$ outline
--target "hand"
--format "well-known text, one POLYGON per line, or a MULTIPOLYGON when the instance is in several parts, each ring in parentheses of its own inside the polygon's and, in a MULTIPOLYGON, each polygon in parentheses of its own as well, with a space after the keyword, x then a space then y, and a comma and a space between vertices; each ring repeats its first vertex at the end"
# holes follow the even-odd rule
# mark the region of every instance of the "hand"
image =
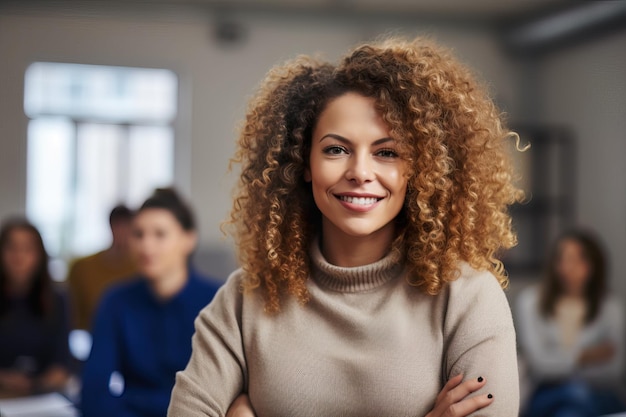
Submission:
POLYGON ((582 351, 580 355, 578 360, 579 364, 584 366, 589 365, 599 364, 607 362, 615 356, 616 350, 615 345, 610 342, 603 342, 590 347, 582 351))
POLYGON ((24 373, 17 371, 10 370, 8 371, 0 371, 0 390, 11 395, 27 395, 33 392, 34 384, 33 380, 24 373))
POLYGON ((477 410, 484 408, 493 402, 493 397, 490 398, 491 394, 487 394, 475 396, 468 398, 468 395, 476 391, 484 386, 486 382, 484 378, 477 379, 473 379, 462 382, 463 374, 459 374, 448 381, 437 397, 432 411, 428 413, 425 417, 465 417, 477 410))
POLYGON ((230 406, 226 414, 226 417, 256 417, 248 396, 245 394, 240 394, 233 402, 230 406))
POLYGON ((54 365, 49 368, 37 379, 36 383, 36 387, 38 392, 43 392, 58 391, 62 390, 65 386, 69 378, 69 374, 67 370, 59 365, 54 365))

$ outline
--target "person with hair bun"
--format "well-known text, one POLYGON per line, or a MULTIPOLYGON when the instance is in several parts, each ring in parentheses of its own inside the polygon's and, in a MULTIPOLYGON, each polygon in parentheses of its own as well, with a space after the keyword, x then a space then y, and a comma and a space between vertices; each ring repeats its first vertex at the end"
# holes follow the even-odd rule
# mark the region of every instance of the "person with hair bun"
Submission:
POLYGON ((113 287, 105 294, 98 308, 94 322, 93 345, 90 355, 84 366, 81 405, 84 417, 110 416, 123 417, 161 417, 166 414, 176 371, 183 369, 191 354, 191 337, 194 331, 193 322, 199 311, 211 301, 219 286, 213 281, 202 276, 190 266, 189 258, 196 245, 197 238, 194 219, 190 209, 173 189, 158 189, 142 205, 132 220, 131 247, 139 273, 136 279, 113 287), (121 376, 123 388, 111 383, 113 375, 121 376))
POLYGON ((206 416, 468 416, 517 417, 519 400, 515 337, 510 309, 503 291, 508 279, 498 253, 516 243, 507 207, 524 197, 512 183, 512 167, 506 151, 510 134, 485 89, 444 49, 425 39, 393 39, 357 46, 336 65, 301 57, 272 70, 250 103, 234 160, 242 169, 230 219, 241 265, 196 320, 192 356, 185 370, 178 373, 168 413, 169 417, 206 416))

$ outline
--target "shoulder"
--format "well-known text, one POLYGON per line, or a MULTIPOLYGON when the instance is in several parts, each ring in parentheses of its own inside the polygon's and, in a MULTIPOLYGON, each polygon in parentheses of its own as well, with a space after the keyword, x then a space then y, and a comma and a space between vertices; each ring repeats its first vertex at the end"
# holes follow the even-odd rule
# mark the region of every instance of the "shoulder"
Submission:
POLYGON ((622 304, 618 298, 612 295, 607 295, 603 303, 602 308, 600 314, 610 320, 623 320, 624 310, 622 304))
POLYGON ((212 302, 203 309, 208 311, 213 310, 241 310, 244 296, 243 283, 245 275, 243 269, 239 268, 230 274, 224 283, 217 290, 212 302))
POLYGON ((146 282, 140 277, 134 277, 132 280, 120 283, 112 284, 105 292, 102 297, 101 306, 103 308, 110 308, 116 305, 123 305, 145 297, 148 291, 146 282))
POLYGON ((245 276, 245 272, 241 267, 231 273, 224 283, 220 287, 217 292, 216 297, 219 295, 222 298, 237 300, 243 299, 243 284, 245 276))
POLYGON ((485 300, 487 301, 493 297, 500 298, 504 297, 504 291, 494 274, 489 271, 483 270, 476 270, 468 264, 463 262, 458 267, 460 274, 458 278, 450 283, 448 290, 450 298, 459 298, 459 301, 464 300, 469 302, 479 300, 485 300))
POLYGON ((447 298, 445 315, 447 324, 461 323, 468 328, 475 327, 511 327, 512 317, 509 305, 503 289, 497 279, 491 272, 477 270, 463 262, 459 267, 460 275, 457 279, 449 284, 445 291, 447 298))
POLYGON ((208 293, 215 294, 218 290, 223 284, 223 282, 213 277, 208 276, 198 272, 192 269, 189 275, 191 285, 195 290, 203 292, 204 294, 208 293))
POLYGON ((244 294, 242 285, 245 274, 242 269, 238 269, 229 275, 225 283, 220 287, 210 303, 207 304, 200 312, 197 320, 201 327, 225 326, 231 328, 240 328, 244 301, 244 294))
POLYGON ((88 267, 97 262, 99 262, 100 257, 105 253, 102 251, 85 256, 78 258, 72 262, 71 269, 81 268, 88 267))

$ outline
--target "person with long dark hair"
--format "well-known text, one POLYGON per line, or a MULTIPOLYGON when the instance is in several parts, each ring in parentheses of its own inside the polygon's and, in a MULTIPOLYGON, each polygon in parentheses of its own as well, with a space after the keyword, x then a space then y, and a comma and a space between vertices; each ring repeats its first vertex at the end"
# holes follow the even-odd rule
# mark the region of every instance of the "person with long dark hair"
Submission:
POLYGON ((83 384, 81 406, 84 417, 163 417, 166 413, 176 371, 183 369, 191 354, 191 337, 194 331, 193 322, 199 311, 211 301, 219 286, 216 282, 201 275, 190 265, 189 258, 195 247, 197 239, 194 218, 190 208, 173 189, 157 189, 142 205, 133 218, 130 244, 140 276, 128 282, 114 285, 104 296, 98 308, 94 322, 92 351, 83 369, 83 384), (110 384, 113 375, 119 375, 124 386, 110 384))
POLYGON ((525 410, 525 415, 532 417, 551 417, 564 415, 578 417, 590 417, 624 410, 616 394, 620 388, 624 362, 623 327, 623 312, 620 304, 607 292, 607 258, 599 240, 593 233, 581 230, 572 230, 561 235, 557 240, 547 262, 545 278, 538 286, 532 286, 522 292, 518 299, 516 315, 520 347, 531 378, 533 390, 525 410))
POLYGON ((63 389, 69 377, 68 321, 66 303, 64 297, 55 291, 48 268, 49 259, 39 231, 25 219, 15 218, 5 222, 0 231, 0 392, 3 396, 19 396, 63 389))

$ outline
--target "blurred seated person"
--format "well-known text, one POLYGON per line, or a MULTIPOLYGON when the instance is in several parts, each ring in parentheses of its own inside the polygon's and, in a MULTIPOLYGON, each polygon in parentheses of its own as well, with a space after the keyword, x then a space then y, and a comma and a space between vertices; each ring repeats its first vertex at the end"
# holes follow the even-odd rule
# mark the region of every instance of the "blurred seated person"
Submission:
POLYGON ((69 377, 68 321, 65 300, 60 294, 54 291, 48 268, 48 256, 40 234, 36 228, 24 219, 13 219, 4 223, 0 231, 0 251, 1 255, 0 280, 0 397, 10 397, 23 396, 63 389, 69 377))
POLYGON ((523 414, 530 417, 586 417, 618 412, 624 409, 618 398, 624 362, 623 328, 624 324, 622 306, 606 292, 607 269, 604 252, 594 236, 584 231, 572 231, 562 235, 557 241, 548 263, 545 278, 539 286, 526 289, 520 294, 517 305, 518 339, 534 388, 523 414))
POLYGON ((84 417, 110 416, 123 417, 165 417, 177 371, 184 369, 191 355, 191 338, 194 332, 194 321, 199 311, 211 301, 220 285, 198 274, 189 264, 190 256, 195 247, 197 239, 192 212, 173 189, 159 189, 140 207, 133 220, 131 239, 131 249, 136 259, 140 276, 132 281, 114 286, 103 297, 94 322, 92 351, 83 368, 82 408, 84 417), (113 392, 108 386, 114 371, 121 375, 124 383, 123 392, 113 392))
POLYGON ((133 215, 132 211, 123 205, 117 205, 110 213, 109 220, 112 236, 112 243, 110 247, 97 253, 76 260, 71 266, 67 279, 70 291, 73 320, 73 328, 91 330, 93 315, 103 293, 110 285, 132 277, 136 272, 136 268, 129 250, 129 239, 131 223, 133 215))

